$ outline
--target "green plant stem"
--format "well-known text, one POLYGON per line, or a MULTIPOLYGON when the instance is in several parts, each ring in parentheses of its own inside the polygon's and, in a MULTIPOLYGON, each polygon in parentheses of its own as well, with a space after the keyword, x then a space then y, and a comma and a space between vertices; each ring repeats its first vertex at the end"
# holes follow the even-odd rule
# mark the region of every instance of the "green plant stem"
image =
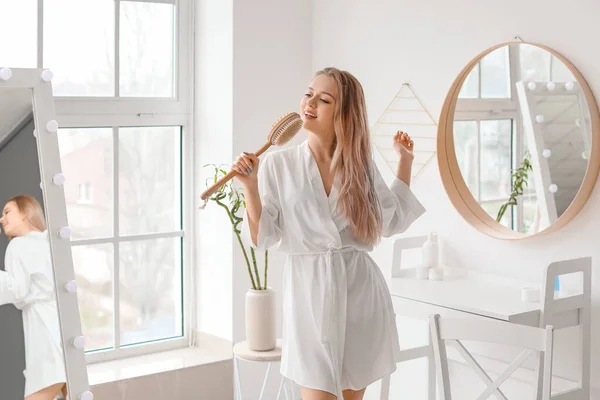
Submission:
POLYGON ((253 264, 255 275, 255 276, 259 290, 262 290, 260 279, 260 275, 257 266, 255 252, 253 248, 251 246, 251 253, 253 264))
MULTIPOLYGON (((245 248, 242 241, 239 232, 235 228, 234 218, 229 210, 226 205, 217 200, 216 199, 216 203, 220 206, 224 208, 227 213, 234 228, 234 233, 235 233, 243 253, 245 260, 247 264, 248 271, 250 275, 252 286, 254 290, 258 290, 250 266, 250 262, 245 248)), ((251 249, 251 250, 253 254, 253 249, 251 249)))
POLYGON ((268 250, 266 250, 265 253, 265 260, 264 277, 264 283, 265 291, 267 288, 267 280, 268 262, 268 250))

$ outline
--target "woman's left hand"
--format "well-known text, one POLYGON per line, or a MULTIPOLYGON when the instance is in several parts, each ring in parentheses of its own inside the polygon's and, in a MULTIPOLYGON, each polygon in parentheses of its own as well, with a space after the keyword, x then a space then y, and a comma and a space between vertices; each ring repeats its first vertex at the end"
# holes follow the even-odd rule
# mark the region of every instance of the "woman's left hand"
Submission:
POLYGON ((413 141, 408 134, 402 131, 398 131, 396 135, 394 136, 393 141, 393 147, 397 154, 402 158, 407 158, 414 159, 414 153, 413 151, 414 145, 413 141))

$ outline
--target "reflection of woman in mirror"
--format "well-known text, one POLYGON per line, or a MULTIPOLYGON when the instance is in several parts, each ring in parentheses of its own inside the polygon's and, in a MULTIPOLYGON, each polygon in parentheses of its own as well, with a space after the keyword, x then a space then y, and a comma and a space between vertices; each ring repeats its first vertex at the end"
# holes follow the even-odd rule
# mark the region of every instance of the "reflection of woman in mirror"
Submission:
POLYGON ((0 305, 13 304, 22 311, 26 360, 25 381, 25 400, 52 400, 61 393, 66 399, 66 379, 59 325, 50 248, 43 211, 37 200, 31 196, 21 195, 9 200, 4 207, 0 221, 5 233, 10 239, 5 256, 5 271, 0 271, 0 305))

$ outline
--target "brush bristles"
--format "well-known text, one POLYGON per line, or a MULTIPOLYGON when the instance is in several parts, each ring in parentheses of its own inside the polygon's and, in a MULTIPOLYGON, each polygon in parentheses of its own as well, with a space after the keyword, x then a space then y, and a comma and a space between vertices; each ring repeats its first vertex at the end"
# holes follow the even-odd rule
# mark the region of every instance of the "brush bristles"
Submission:
POLYGON ((286 143, 292 139, 300 130, 302 128, 303 122, 300 116, 296 113, 291 113, 284 117, 286 119, 276 124, 275 130, 271 137, 271 141, 272 145, 280 146, 286 143))

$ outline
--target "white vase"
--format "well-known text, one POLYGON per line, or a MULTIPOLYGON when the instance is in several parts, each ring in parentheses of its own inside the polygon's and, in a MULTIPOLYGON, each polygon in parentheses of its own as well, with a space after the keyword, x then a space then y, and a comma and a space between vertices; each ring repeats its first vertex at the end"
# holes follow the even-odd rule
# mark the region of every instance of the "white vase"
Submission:
POLYGON ((265 290, 259 290, 249 289, 246 295, 245 321, 246 329, 246 339, 249 349, 253 351, 268 351, 276 348, 276 327, 275 302, 276 298, 275 293, 270 287, 265 290))

